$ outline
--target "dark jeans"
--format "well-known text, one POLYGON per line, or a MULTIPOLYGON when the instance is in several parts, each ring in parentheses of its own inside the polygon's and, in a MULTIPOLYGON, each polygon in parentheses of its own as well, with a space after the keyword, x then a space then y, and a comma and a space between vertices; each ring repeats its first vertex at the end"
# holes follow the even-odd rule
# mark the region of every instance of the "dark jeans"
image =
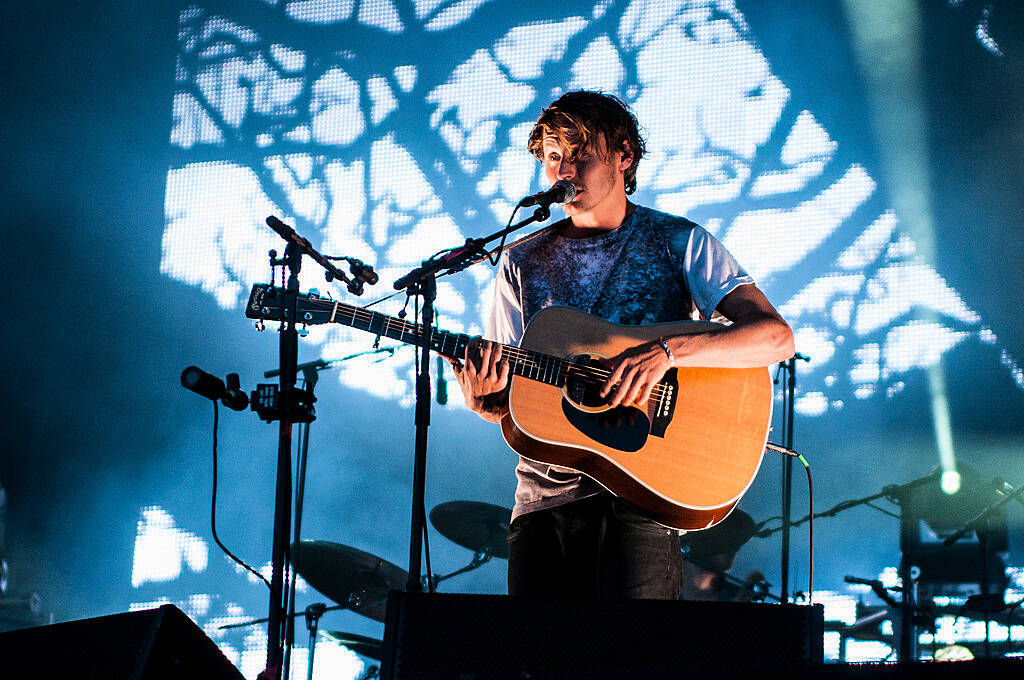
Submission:
POLYGON ((681 554, 678 533, 645 518, 628 502, 604 493, 552 508, 521 515, 512 523, 509 540, 510 552, 508 578, 509 594, 520 595, 677 599, 681 586, 681 554))

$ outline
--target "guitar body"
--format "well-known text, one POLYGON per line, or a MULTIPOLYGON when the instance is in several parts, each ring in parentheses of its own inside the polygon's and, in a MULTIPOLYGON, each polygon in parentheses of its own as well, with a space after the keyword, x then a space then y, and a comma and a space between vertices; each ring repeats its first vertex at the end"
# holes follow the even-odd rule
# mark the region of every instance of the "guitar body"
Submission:
MULTIPOLYGON (((614 494, 636 504, 654 520, 669 527, 688 530, 707 529, 726 517, 753 482, 762 460, 770 426, 773 388, 767 367, 743 369, 717 368, 671 368, 659 388, 659 397, 612 412, 593 394, 600 381, 584 386, 570 376, 561 387, 519 375, 512 376, 509 399, 510 413, 501 424, 506 441, 517 453, 536 462, 572 468, 596 480, 614 494)), ((594 357, 612 357, 633 346, 665 336, 704 332, 720 327, 716 323, 692 321, 644 326, 624 326, 606 322, 569 307, 548 307, 537 314, 525 331, 520 348, 570 360, 574 366, 598 368, 594 357)))

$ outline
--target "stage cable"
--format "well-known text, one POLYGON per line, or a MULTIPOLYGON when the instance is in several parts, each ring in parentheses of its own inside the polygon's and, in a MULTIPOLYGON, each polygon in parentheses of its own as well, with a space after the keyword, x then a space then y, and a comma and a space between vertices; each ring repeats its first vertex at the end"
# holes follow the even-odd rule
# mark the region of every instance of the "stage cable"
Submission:
POLYGON ((216 514, 218 479, 218 446, 219 406, 217 400, 212 400, 214 411, 213 434, 213 444, 212 448, 213 458, 212 492, 211 515, 211 531, 215 542, 227 556, 250 572, 262 581, 270 589, 270 583, 263 575, 236 556, 220 541, 216 528, 216 514))
POLYGON ((810 465, 802 455, 798 455, 797 458, 803 466, 807 475, 809 508, 808 515, 809 551, 809 576, 808 595, 807 600, 809 604, 813 604, 814 578, 814 517, 813 486, 810 465))

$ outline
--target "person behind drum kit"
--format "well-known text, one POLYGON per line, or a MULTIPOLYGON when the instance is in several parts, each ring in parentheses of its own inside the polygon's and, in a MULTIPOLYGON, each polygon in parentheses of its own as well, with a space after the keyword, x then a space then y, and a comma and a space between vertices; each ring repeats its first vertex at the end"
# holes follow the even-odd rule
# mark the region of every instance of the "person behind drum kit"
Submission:
POLYGON ((764 594, 757 589, 764 585, 764 575, 757 570, 750 571, 743 581, 731 576, 729 572, 741 547, 754 536, 756 527, 752 517, 740 510, 734 510, 727 518, 706 531, 690 532, 684 535, 681 540, 683 553, 682 574, 682 587, 679 598, 684 600, 748 602, 764 594))
MULTIPOLYGON (((626 197, 636 189, 637 165, 646 151, 635 117, 618 97, 577 90, 564 95, 543 110, 529 138, 528 149, 542 162, 547 181, 569 180, 577 195, 563 207, 566 216, 548 231, 503 253, 485 337, 472 342, 462 358, 448 357, 469 408, 487 421, 498 422, 508 413, 509 367, 496 343, 519 345, 525 325, 540 309, 557 304, 572 307, 616 324, 638 325, 689 319, 694 309, 706 320, 720 314, 733 323, 708 333, 665 337, 633 347, 607 360, 612 373, 600 391, 612 407, 644 402, 670 367, 764 367, 794 355, 791 329, 719 241, 691 221, 631 203, 626 197)), ((520 456, 509 543, 508 589, 510 594, 600 596, 675 599, 680 591, 681 557, 678 533, 646 518, 628 502, 613 497, 597 483, 571 469, 536 463, 520 456)))

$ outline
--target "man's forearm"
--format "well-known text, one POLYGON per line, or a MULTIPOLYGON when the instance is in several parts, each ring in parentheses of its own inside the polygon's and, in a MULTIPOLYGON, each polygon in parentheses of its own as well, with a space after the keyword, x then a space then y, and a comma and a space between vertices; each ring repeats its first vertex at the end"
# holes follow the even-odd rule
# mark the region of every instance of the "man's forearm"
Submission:
POLYGON ((675 366, 694 366, 740 368, 768 366, 791 357, 794 352, 792 331, 784 321, 775 317, 766 316, 737 323, 712 332, 668 337, 666 341, 675 359, 675 366))

